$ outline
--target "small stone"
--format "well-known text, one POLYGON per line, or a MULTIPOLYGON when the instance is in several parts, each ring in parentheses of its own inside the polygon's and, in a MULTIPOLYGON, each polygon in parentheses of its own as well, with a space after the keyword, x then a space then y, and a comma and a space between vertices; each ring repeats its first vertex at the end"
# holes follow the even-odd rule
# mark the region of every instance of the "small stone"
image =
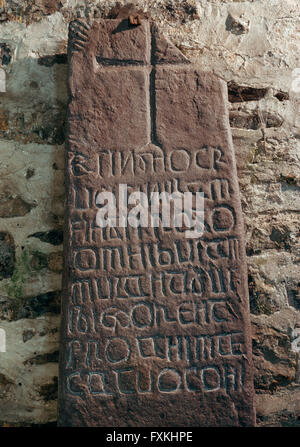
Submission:
POLYGON ((13 196, 9 193, 4 193, 0 195, 0 218, 5 218, 22 217, 29 213, 32 208, 36 207, 36 204, 32 203, 27 203, 22 197, 18 196, 13 196))
POLYGON ((235 81, 229 81, 228 84, 228 96, 229 102, 236 103, 234 102, 257 101, 265 97, 268 91, 268 88, 261 88, 242 85, 238 85, 235 81))
POLYGON ((12 277, 15 263, 15 250, 14 241, 12 237, 9 233, 5 232, 0 232, 0 280, 2 279, 12 277))
POLYGON ((50 363, 58 363, 59 355, 59 351, 57 350, 52 352, 43 354, 38 354, 31 358, 26 360, 24 363, 26 365, 40 365, 50 363))
POLYGON ((255 111, 250 111, 252 112, 237 110, 239 111, 234 110, 230 112, 230 123, 231 127, 236 128, 241 128, 255 130, 263 128, 278 127, 282 125, 283 121, 282 117, 277 114, 268 112, 261 112, 260 114, 255 111))
POLYGON ((26 172, 26 178, 27 180, 34 176, 35 172, 35 169, 33 168, 28 168, 26 172))
POLYGON ((29 237, 39 238, 42 242, 45 242, 56 246, 62 244, 63 240, 63 231, 61 230, 49 230, 51 231, 44 232, 40 232, 29 235, 29 237))
POLYGON ((0 46, 0 56, 3 67, 5 65, 8 65, 11 61, 11 50, 6 43, 1 43, 0 46))
POLYGON ((1 373, 0 374, 0 385, 10 385, 14 383, 10 378, 5 375, 1 373))
POLYGON ((51 253, 48 258, 48 269, 56 273, 61 273, 63 268, 63 253, 61 252, 57 253, 51 253))
MULTIPOLYGON (((60 291, 53 291, 33 297, 28 298, 20 303, 19 303, 17 308, 14 311, 12 317, 13 320, 17 320, 23 318, 35 318, 42 315, 50 313, 51 314, 60 314, 60 291)), ((11 303, 13 307, 15 303, 11 303)))
POLYGON ((53 382, 49 384, 43 385, 41 386, 40 390, 40 394, 43 399, 47 402, 48 401, 55 400, 57 399, 58 387, 58 379, 57 377, 53 377, 53 382))
POLYGON ((142 23, 140 18, 139 15, 129 15, 129 24, 133 26, 138 26, 142 24, 140 23, 142 23))
POLYGON ((282 102, 283 101, 289 100, 289 94, 287 92, 279 91, 275 94, 274 95, 278 100, 282 102))
POLYGON ((0 131, 4 131, 4 132, 8 130, 8 119, 6 113, 6 112, 0 110, 0 131))
POLYGON ((249 27, 250 21, 245 20, 241 17, 236 17, 230 14, 229 14, 226 20, 226 30, 230 31, 232 33, 237 35, 244 34, 249 32, 249 27))
POLYGON ((33 269, 37 271, 47 267, 48 262, 47 261, 47 255, 44 254, 40 252, 33 252, 30 264, 33 269))
POLYGON ((23 342, 26 343, 26 342, 34 337, 36 332, 34 331, 36 330, 24 330, 22 335, 23 339, 23 342))
POLYGON ((37 89, 38 87, 38 83, 35 81, 31 81, 29 85, 30 85, 31 88, 37 89))
POLYGON ((290 249, 290 233, 291 233, 290 229, 284 226, 280 228, 278 227, 272 227, 270 236, 270 240, 276 243, 277 246, 281 246, 286 249, 290 249))

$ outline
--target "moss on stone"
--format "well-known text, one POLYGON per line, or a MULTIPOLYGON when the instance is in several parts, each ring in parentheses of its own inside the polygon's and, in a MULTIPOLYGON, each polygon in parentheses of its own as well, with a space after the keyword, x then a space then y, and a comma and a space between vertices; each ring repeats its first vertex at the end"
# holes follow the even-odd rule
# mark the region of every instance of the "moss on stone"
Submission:
POLYGON ((21 299, 23 296, 23 288, 25 281, 29 278, 31 271, 31 267, 30 263, 31 257, 28 249, 24 248, 19 258, 17 258, 13 274, 10 282, 7 287, 7 293, 10 298, 21 299))

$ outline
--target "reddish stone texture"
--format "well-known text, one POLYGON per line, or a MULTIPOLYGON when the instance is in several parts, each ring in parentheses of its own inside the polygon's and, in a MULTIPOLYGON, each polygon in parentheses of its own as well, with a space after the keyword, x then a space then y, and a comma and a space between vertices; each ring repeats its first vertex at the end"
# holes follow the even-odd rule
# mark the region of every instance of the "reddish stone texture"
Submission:
POLYGON ((242 217, 233 149, 226 106, 227 96, 225 83, 214 76, 204 73, 190 63, 145 20, 138 26, 131 26, 127 18, 89 23, 76 21, 71 25, 69 50, 70 68, 70 99, 68 121, 67 171, 67 214, 66 218, 59 395, 59 425, 64 426, 184 426, 254 426, 253 391, 249 315, 242 217), (99 192, 110 191, 118 193, 119 184, 126 184, 134 191, 203 192, 205 197, 205 230, 200 238, 187 238, 181 228, 100 228, 95 225, 97 210, 96 198, 99 192))
POLYGON ((9 21, 23 21, 27 24, 41 20, 42 17, 50 15, 60 10, 65 4, 67 0, 22 0, 22 2, 11 0, 7 0, 5 1, 0 1, 0 22, 9 21))
POLYGON ((158 28, 155 24, 152 24, 151 30, 152 32, 152 55, 153 63, 156 64, 166 63, 171 64, 178 64, 185 63, 189 64, 190 62, 182 53, 182 52, 167 40, 160 32, 158 28))

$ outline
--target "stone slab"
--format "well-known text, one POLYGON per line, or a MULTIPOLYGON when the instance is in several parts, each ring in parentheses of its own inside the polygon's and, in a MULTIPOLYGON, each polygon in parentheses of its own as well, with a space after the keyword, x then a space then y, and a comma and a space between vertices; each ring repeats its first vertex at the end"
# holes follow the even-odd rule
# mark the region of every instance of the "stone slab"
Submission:
POLYGON ((82 426, 137 427, 248 426, 254 425, 253 387, 247 278, 242 217, 233 148, 228 120, 226 83, 180 58, 176 49, 164 41, 160 42, 156 30, 143 20, 141 26, 130 27, 127 20, 102 21, 90 23, 77 21, 70 26, 69 58, 70 62, 67 161, 66 181, 67 193, 59 393, 59 426, 82 426), (187 238, 181 228, 98 227, 95 220, 100 205, 96 203, 99 192, 110 191, 118 196, 119 184, 127 184, 130 191, 203 192, 205 199, 204 234, 197 238, 187 238), (163 59, 154 54, 161 47, 163 59))

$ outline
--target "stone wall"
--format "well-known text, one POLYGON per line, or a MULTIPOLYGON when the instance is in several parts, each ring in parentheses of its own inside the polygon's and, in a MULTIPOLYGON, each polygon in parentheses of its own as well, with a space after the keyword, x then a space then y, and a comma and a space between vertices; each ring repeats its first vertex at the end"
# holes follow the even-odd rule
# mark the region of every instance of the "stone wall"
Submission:
MULTIPOLYGON (((182 52, 205 70, 214 72, 228 82, 230 117, 235 146, 246 231, 255 374, 257 424, 264 426, 300 426, 300 366, 298 340, 300 336, 300 253, 299 249, 300 173, 299 167, 300 125, 300 71, 294 70, 300 66, 300 20, 298 0, 139 0, 136 5, 150 16, 182 52)), ((64 125, 67 101, 67 61, 66 52, 69 21, 80 16, 109 17, 116 2, 111 0, 0 0, 0 61, 6 73, 6 92, 0 94, 0 327, 6 331, 7 353, 0 353, 0 426, 54 424, 56 420, 57 374, 64 206, 64 125)))

